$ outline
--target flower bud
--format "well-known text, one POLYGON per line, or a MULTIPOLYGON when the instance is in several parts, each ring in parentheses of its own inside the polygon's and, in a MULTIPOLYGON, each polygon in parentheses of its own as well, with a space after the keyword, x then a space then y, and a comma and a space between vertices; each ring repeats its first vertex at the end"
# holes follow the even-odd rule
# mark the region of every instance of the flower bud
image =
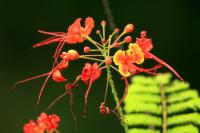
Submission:
POLYGON ((132 41, 132 37, 130 36, 128 36, 124 38, 124 42, 129 43, 132 41))
POLYGON ((103 43, 101 44, 106 44, 106 40, 104 39, 103 38, 101 42, 103 43))
POLYGON ((96 30, 96 34, 100 34, 100 30, 96 30))
POLYGON ((112 59, 110 57, 106 57, 105 60, 105 64, 107 65, 111 65, 112 63, 112 59))
POLYGON ((75 50, 70 50, 68 51, 69 59, 70 60, 75 60, 79 58, 79 53, 75 50))
POLYGON ((117 42, 115 42, 114 45, 115 47, 119 47, 121 45, 117 42))
POLYGON ((124 31, 125 33, 129 33, 133 31, 134 29, 134 25, 133 24, 129 24, 125 26, 124 31))
POLYGON ((146 35, 146 31, 142 31, 140 32, 141 36, 141 39, 145 39, 146 35))
POLYGON ((90 47, 86 46, 84 48, 84 53, 89 53, 90 51, 90 47))
POLYGON ((115 31, 117 33, 119 33, 120 29, 119 31, 119 28, 115 28, 114 32, 115 31))
POLYGON ((101 25, 104 26, 106 26, 106 21, 102 20, 104 21, 101 21, 101 25))

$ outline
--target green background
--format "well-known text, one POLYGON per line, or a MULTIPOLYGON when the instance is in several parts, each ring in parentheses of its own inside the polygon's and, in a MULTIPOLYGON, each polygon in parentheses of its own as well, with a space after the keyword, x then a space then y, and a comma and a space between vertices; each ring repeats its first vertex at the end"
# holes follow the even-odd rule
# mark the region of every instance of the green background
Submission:
MULTIPOLYGON (((43 79, 34 80, 22 85, 18 86, 15 91, 11 91, 12 85, 17 81, 32 76, 44 73, 50 70, 52 62, 52 55, 56 45, 52 45, 35 49, 32 49, 32 45, 48 37, 37 32, 38 29, 50 31, 66 31, 68 26, 78 17, 84 18, 90 16, 94 18, 97 26, 96 29, 100 27, 99 23, 106 18, 101 0, 28 0, 0 0, 0 62, 0 133, 21 133, 23 125, 30 119, 35 119, 48 105, 52 100, 64 92, 63 84, 56 84, 50 81, 47 86, 38 108, 36 106, 36 101, 43 79)), ((187 81, 191 83, 192 88, 200 88, 199 85, 200 66, 199 62, 200 46, 199 32, 200 28, 200 0, 165 0, 161 1, 155 0, 111 0, 110 5, 115 22, 121 30, 127 23, 134 23, 135 27, 134 38, 139 37, 140 30, 147 30, 149 36, 153 39, 154 48, 153 53, 173 66, 181 75, 187 81)), ((61 117, 60 130, 63 133, 110 133, 123 133, 123 129, 118 119, 113 115, 102 117, 99 113, 99 104, 103 99, 105 79, 105 75, 102 75, 102 78, 97 81, 92 88, 89 97, 88 110, 88 114, 87 118, 83 118, 83 110, 84 94, 86 86, 80 83, 78 88, 74 90, 74 107, 78 120, 78 129, 74 129, 72 116, 69 109, 69 98, 65 97, 48 111, 48 113, 56 113, 61 117)), ((72 63, 70 69, 71 73, 66 73, 68 77, 75 77, 79 72, 84 63, 79 61, 76 63, 72 63)), ((122 94, 123 90, 123 83, 118 75, 113 77, 117 80, 119 93, 122 94)), ((113 97, 109 93, 108 105, 114 108, 113 97)), ((166 68, 164 71, 168 71, 166 68)))

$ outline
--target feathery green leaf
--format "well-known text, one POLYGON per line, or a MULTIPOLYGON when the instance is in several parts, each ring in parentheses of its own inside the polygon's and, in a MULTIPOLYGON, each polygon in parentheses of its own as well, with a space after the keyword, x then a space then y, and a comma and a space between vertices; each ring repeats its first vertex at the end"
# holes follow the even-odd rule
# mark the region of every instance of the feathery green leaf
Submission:
POLYGON ((199 131, 198 127, 195 126, 191 124, 187 125, 185 125, 172 128, 173 129, 169 129, 168 128, 167 133, 199 133, 199 131))
POLYGON ((198 125, 200 125, 200 114, 198 113, 188 113, 190 114, 186 114, 176 115, 168 118, 167 122, 169 127, 171 125, 183 124, 192 123, 198 125))
POLYGON ((184 90, 186 91, 182 91, 178 93, 171 93, 171 94, 167 96, 167 101, 168 103, 179 102, 184 102, 184 100, 195 98, 198 98, 198 92, 195 90, 184 90))
POLYGON ((127 118, 127 123, 129 126, 136 125, 148 125, 157 126, 161 126, 162 122, 162 119, 160 117, 149 115, 151 114, 128 114, 126 115, 125 116, 126 120, 127 118))
POLYGON ((147 129, 137 128, 134 128, 130 129, 128 133, 160 133, 160 131, 159 130, 147 129))

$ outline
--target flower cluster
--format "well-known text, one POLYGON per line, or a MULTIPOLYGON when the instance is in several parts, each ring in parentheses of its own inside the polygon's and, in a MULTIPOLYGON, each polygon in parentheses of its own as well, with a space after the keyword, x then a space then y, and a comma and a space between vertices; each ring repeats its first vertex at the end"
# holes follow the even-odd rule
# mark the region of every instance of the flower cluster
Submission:
MULTIPOLYGON (((54 103, 67 94, 71 95, 73 88, 78 87, 77 82, 81 81, 88 85, 84 98, 85 102, 84 113, 87 113, 88 96, 91 89, 93 82, 100 78, 103 70, 107 71, 107 77, 105 85, 105 93, 103 101, 101 102, 100 111, 104 115, 113 112, 117 111, 121 103, 128 93, 128 82, 127 77, 140 73, 146 73, 154 75, 156 70, 164 66, 173 72, 179 79, 183 80, 177 72, 169 65, 165 62, 154 55, 150 52, 153 47, 151 39, 147 37, 147 31, 142 31, 139 39, 137 37, 135 43, 131 36, 126 34, 128 34, 134 31, 134 24, 129 24, 125 26, 121 33, 117 27, 111 34, 106 35, 106 21, 102 21, 101 24, 102 30, 96 30, 96 33, 99 37, 99 41, 94 40, 90 35, 92 31, 95 26, 94 19, 90 17, 85 19, 85 25, 81 27, 81 18, 76 19, 69 27, 66 32, 53 32, 40 31, 38 32, 45 34, 53 36, 43 41, 38 43, 33 46, 34 48, 56 43, 57 45, 56 49, 54 53, 54 62, 51 70, 47 73, 29 78, 18 82, 15 84, 23 83, 36 78, 46 77, 41 89, 40 93, 38 97, 38 104, 48 80, 52 77, 53 81, 58 82, 56 83, 64 82, 65 84, 66 93, 62 95, 53 102, 50 106, 52 106, 54 103), (114 95, 115 99, 117 105, 113 111, 106 106, 105 107, 108 87, 112 87, 112 92, 114 92, 115 88, 113 84, 112 75, 112 70, 117 71, 121 76, 125 83, 125 89, 123 97, 119 101, 118 96, 114 95), (67 71, 71 63, 69 62, 81 59, 88 61, 83 65, 82 71, 77 70, 77 76, 75 81, 70 81, 72 80, 61 72, 65 70, 67 71), (74 49, 67 49, 67 51, 63 51, 64 46, 73 45, 83 42, 87 40, 84 44, 85 45, 81 52, 74 49), (156 60, 156 65, 149 68, 141 67, 144 61, 150 59, 156 60), (119 50, 120 46, 125 47, 126 50, 119 50), (89 62, 89 60, 94 62, 89 62)), ((30 122, 30 125, 35 125, 30 122)))
POLYGON ((27 123, 25 124, 23 128, 24 132, 25 133, 44 133, 45 131, 51 133, 53 133, 55 130, 57 133, 58 124, 60 121, 60 119, 56 114, 48 115, 45 113, 40 113, 42 114, 38 117, 37 122, 36 122, 32 120, 31 120, 27 123))

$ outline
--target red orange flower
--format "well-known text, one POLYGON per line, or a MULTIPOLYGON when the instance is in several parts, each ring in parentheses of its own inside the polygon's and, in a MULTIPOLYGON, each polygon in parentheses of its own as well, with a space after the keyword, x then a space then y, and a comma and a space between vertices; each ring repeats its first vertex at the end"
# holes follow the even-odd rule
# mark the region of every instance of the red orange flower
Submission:
POLYGON ((82 71, 81 75, 81 79, 84 83, 88 84, 89 81, 89 83, 88 88, 85 94, 85 104, 84 113, 88 112, 86 111, 87 101, 88 96, 92 83, 100 77, 101 73, 101 69, 98 68, 98 64, 96 63, 95 62, 92 66, 90 63, 86 63, 82 71))
POLYGON ((146 59, 151 58, 153 57, 149 54, 148 53, 153 47, 151 39, 147 38, 146 37, 146 31, 142 31, 141 34, 141 38, 137 38, 136 41, 136 42, 140 47, 141 48, 143 53, 144 53, 145 58, 148 58, 146 59))
POLYGON ((129 50, 126 51, 118 50, 113 57, 113 60, 115 64, 119 66, 119 71, 121 75, 127 77, 131 75, 131 73, 134 73, 136 71, 135 68, 131 67, 134 66, 131 64, 136 63, 141 64, 144 60, 144 56, 139 46, 136 43, 132 44, 132 42, 129 46, 129 50))
POLYGON ((25 133, 44 133, 45 128, 43 127, 45 126, 39 126, 32 120, 29 121, 29 122, 25 124, 23 128, 24 132, 25 133))
POLYGON ((38 43, 33 46, 34 47, 38 47, 49 44, 54 42, 58 42, 63 41, 64 43, 73 44, 80 43, 84 41, 85 40, 84 36, 87 35, 89 35, 94 27, 94 19, 90 17, 87 17, 85 21, 85 27, 82 27, 81 24, 81 18, 76 19, 73 23, 73 24, 69 26, 67 33, 63 32, 53 32, 39 31, 40 32, 44 34, 53 35, 53 37, 38 43))
POLYGON ((146 59, 152 59, 156 61, 166 67, 170 70, 181 80, 183 80, 183 78, 177 73, 175 69, 174 69, 168 64, 167 63, 156 56, 149 52, 153 47, 153 45, 151 39, 147 38, 146 37, 146 31, 142 31, 141 33, 141 37, 136 39, 136 43, 139 45, 142 50, 142 52, 143 52, 146 59))
POLYGON ((60 121, 60 119, 56 114, 48 115, 45 113, 40 113, 42 114, 38 117, 37 122, 37 123, 32 120, 31 120, 27 123, 25 124, 23 128, 24 132, 25 133, 44 133, 45 131, 45 130, 52 133, 53 131, 54 133, 54 130, 58 128, 58 124, 60 121))
POLYGON ((51 132, 52 132, 56 129, 58 128, 58 123, 60 122, 60 118, 55 114, 49 115, 45 114, 47 113, 43 113, 38 117, 37 121, 38 125, 44 125, 46 130, 50 131, 51 132))

